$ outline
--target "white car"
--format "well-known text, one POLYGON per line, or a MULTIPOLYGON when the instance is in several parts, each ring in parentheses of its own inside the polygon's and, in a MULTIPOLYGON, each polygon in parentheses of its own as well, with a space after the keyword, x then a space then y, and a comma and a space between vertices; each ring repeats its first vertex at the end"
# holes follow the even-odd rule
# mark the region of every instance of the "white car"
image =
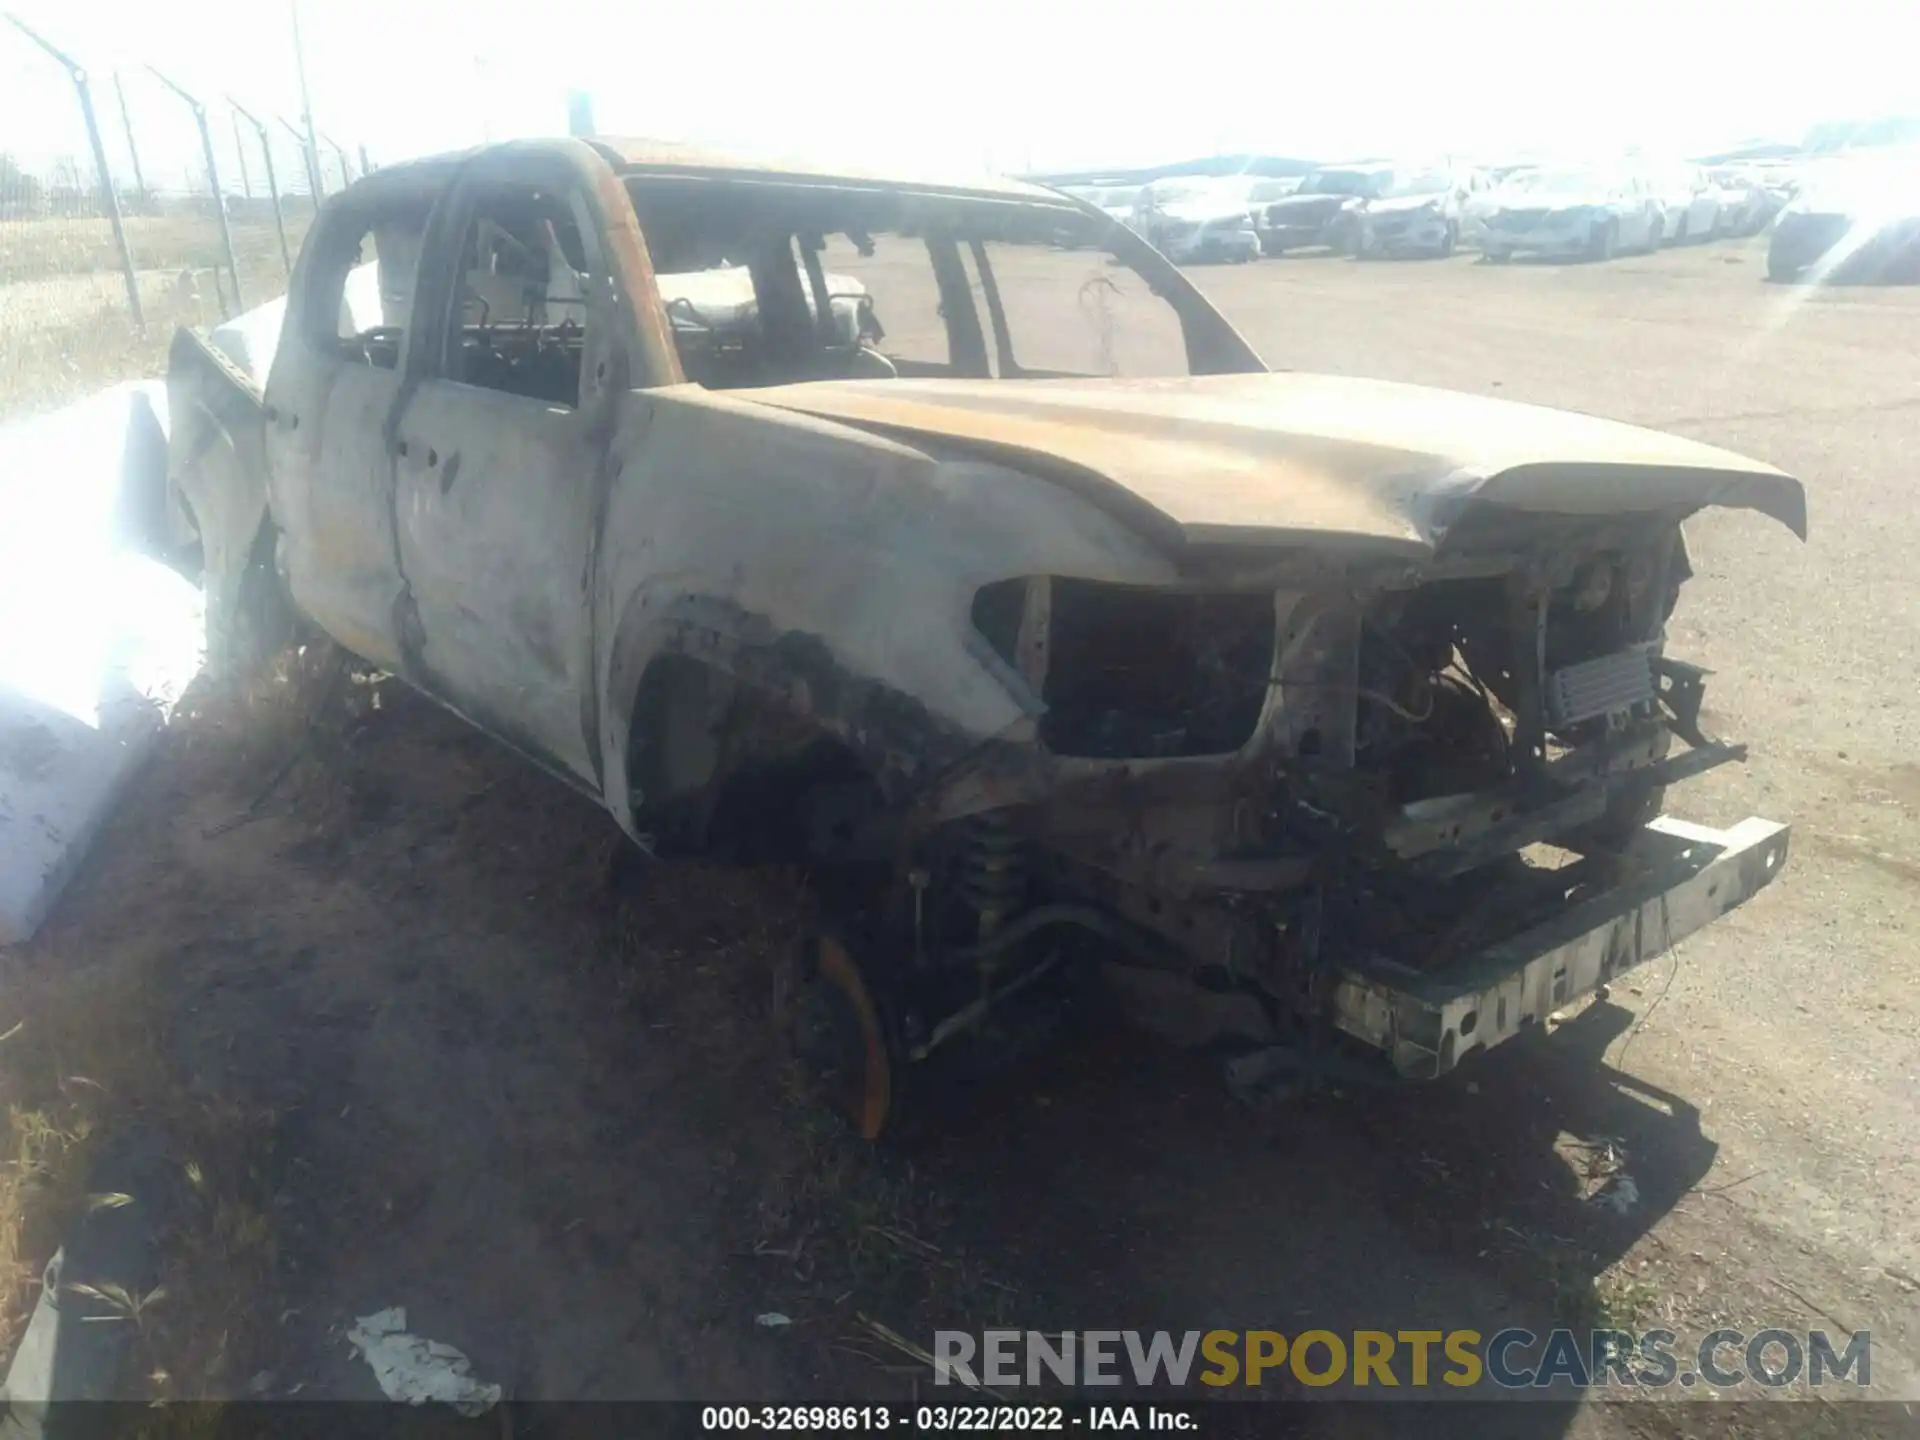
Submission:
POLYGON ((1761 232, 1778 208, 1758 172, 1740 167, 1721 167, 1708 173, 1720 205, 1716 235, 1748 238, 1761 232))
POLYGON ((1259 177, 1250 181, 1247 190, 1247 199, 1252 205, 1260 206, 1297 193, 1304 181, 1304 176, 1297 175, 1284 177, 1259 177))
POLYGON ((1093 205, 1119 224, 1131 226, 1142 187, 1138 185, 1112 186, 1097 186, 1081 185, 1064 187, 1065 192, 1093 205))
POLYGON ((1257 258, 1261 252, 1245 178, 1233 177, 1227 179, 1185 178, 1154 182, 1141 190, 1131 226, 1177 265, 1215 260, 1243 263, 1257 258))
POLYGON ((1563 258, 1609 259, 1624 250, 1652 251, 1661 244, 1666 214, 1649 181, 1638 175, 1586 169, 1541 169, 1510 181, 1498 190, 1481 247, 1488 260, 1501 264, 1520 252, 1563 258))
POLYGON ((1665 212, 1663 243, 1680 244, 1712 238, 1719 230, 1721 203, 1718 191, 1703 169, 1684 165, 1655 171, 1652 178, 1665 212))
POLYGON ((1488 236, 1488 222, 1506 194, 1526 184, 1540 169, 1539 163, 1527 162, 1486 166, 1473 171, 1475 184, 1462 206, 1460 242, 1474 248, 1482 248, 1488 236))
POLYGON ((1131 225, 1141 188, 1136 185, 1103 189, 1093 201, 1109 218, 1122 225, 1131 225))
POLYGON ((1341 250, 1351 244, 1353 226, 1360 206, 1392 183, 1392 166, 1378 160, 1322 167, 1309 176, 1290 193, 1260 206, 1260 240, 1264 254, 1279 256, 1293 249, 1326 247, 1341 250))
POLYGON ((1402 255, 1450 256, 1462 238, 1466 203, 1484 188, 1478 172, 1460 172, 1438 167, 1396 168, 1387 183, 1358 207, 1354 228, 1355 253, 1361 258, 1402 255))

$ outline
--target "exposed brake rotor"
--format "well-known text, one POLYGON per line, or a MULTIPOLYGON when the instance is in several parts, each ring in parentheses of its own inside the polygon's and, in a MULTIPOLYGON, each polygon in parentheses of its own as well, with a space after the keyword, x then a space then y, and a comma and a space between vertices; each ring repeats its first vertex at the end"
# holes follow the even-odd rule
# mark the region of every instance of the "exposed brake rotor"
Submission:
POLYGON ((820 935, 809 943, 795 1000, 795 1041, 802 1063, 825 1096, 845 1114, 863 1140, 875 1140, 884 1132, 896 1106, 896 1062, 879 1006, 864 976, 843 942, 833 935, 820 935))

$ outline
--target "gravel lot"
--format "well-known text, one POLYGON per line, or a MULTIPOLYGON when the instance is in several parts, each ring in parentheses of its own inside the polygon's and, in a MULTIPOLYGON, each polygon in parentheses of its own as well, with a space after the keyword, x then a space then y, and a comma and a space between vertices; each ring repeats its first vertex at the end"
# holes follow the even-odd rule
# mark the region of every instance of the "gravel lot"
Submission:
MULTIPOLYGON (((481 739, 397 692, 329 728, 250 824, 209 836, 256 794, 270 763, 238 763, 217 715, 184 727, 24 965, 146 964, 160 978, 175 1052, 198 1086, 265 1106, 276 1119, 268 1190, 280 1261, 247 1365, 306 1395, 372 1393, 336 1339, 342 1321, 394 1303, 519 1397, 903 1394, 907 1381, 852 1345, 856 1309, 921 1342, 958 1315, 1044 1328, 1496 1328, 1571 1318, 1680 1329, 1873 1329, 1875 1390, 1920 1397, 1920 1006, 1906 977, 1920 908, 1920 778, 1912 684, 1920 649, 1920 511, 1909 472, 1920 449, 1920 290, 1804 290, 1764 284, 1758 247, 1716 244, 1597 265, 1371 264, 1303 257, 1193 273, 1273 365, 1417 381, 1649 424, 1769 459, 1810 483, 1814 537, 1805 546, 1758 516, 1715 514, 1688 527, 1697 575, 1682 600, 1671 648, 1712 669, 1709 726, 1752 743, 1755 757, 1676 791, 1676 812, 1722 825, 1754 812, 1795 823, 1794 856, 1781 882, 1563 1028, 1543 1053, 1494 1056, 1473 1082, 1384 1099, 1330 1096, 1258 1114, 1234 1107, 1208 1069, 1092 1022, 908 1156, 850 1157, 797 1116, 762 1032, 768 967, 798 904, 786 878, 683 870, 628 876, 602 816, 481 739), (1622 1166, 1636 1179, 1640 1206, 1616 1218, 1584 1201, 1598 1171, 1622 1166), (769 1309, 800 1322, 780 1331, 753 1325, 769 1309)), ((1476 1413, 1464 1434, 1705 1433, 1694 1408, 1530 1406, 1476 1413)), ((1328 1411, 1328 1433, 1371 1434, 1384 1409, 1328 1411)), ((1853 1423, 1824 1406, 1796 1408, 1792 1434, 1853 1423)))

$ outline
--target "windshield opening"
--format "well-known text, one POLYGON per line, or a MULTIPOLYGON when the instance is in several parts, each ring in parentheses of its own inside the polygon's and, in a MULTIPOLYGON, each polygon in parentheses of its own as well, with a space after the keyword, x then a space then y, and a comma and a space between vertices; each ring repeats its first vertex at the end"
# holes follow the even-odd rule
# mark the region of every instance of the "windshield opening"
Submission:
POLYGON ((1445 193, 1450 187, 1450 177, 1446 172, 1431 170, 1397 175, 1379 191, 1379 198, 1398 198, 1445 193))
POLYGON ((1341 195, 1362 198, 1371 198, 1388 177, 1381 173, 1350 170, 1323 170, 1310 177, 1300 189, 1307 193, 1341 195))
MULTIPOLYGON (((1189 290, 1170 300, 1172 272, 1156 279, 1151 256, 1110 220, 1055 205, 882 191, 705 185, 651 177, 631 184, 668 322, 686 375, 709 388, 741 389, 819 379, 938 377, 1013 379, 1059 376, 1184 376, 1190 373, 1189 320, 1206 332, 1210 311, 1189 290)), ((1244 355, 1215 364, 1241 369, 1256 363, 1244 355)), ((1124 189, 1094 191, 1100 200, 1134 193, 1124 189)))
POLYGON ((1604 193, 1611 183, 1607 178, 1590 171, 1569 169, 1556 171, 1538 171, 1511 179, 1507 184, 1509 189, 1531 195, 1567 197, 1604 193))
POLYGON ((1195 182, 1175 183, 1156 183, 1145 188, 1144 195, 1155 204, 1178 203, 1203 198, 1218 188, 1195 182))

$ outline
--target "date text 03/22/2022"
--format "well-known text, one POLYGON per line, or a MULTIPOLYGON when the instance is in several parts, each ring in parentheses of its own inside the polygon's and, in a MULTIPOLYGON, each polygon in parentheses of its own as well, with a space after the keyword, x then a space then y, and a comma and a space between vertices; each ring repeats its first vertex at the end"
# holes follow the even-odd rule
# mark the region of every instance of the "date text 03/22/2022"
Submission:
POLYGON ((1167 1433, 1190 1432, 1199 1426, 1186 1408, 1126 1404, 1065 1407, 1058 1405, 883 1405, 709 1406, 701 1409, 702 1430, 756 1433, 830 1433, 902 1431, 916 1433, 987 1433, 1143 1430, 1167 1433))

